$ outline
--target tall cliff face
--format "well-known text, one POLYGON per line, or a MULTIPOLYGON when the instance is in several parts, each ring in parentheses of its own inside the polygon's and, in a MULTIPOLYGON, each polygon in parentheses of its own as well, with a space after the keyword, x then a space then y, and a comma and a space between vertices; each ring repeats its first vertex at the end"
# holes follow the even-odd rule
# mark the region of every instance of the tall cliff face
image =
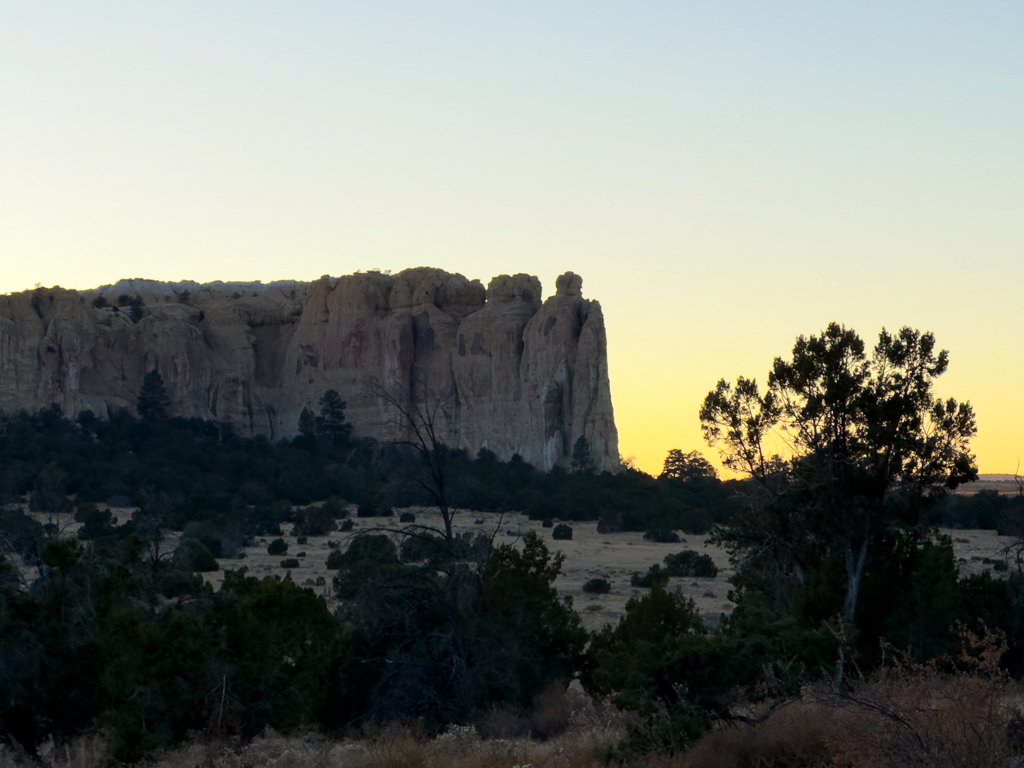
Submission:
POLYGON ((302 408, 314 410, 323 391, 335 388, 348 403, 346 414, 358 433, 386 440, 402 437, 393 404, 403 402, 430 405, 447 439, 472 453, 486 447, 504 461, 517 453, 537 467, 568 466, 575 441, 585 435, 598 469, 618 470, 618 446, 608 380, 605 328, 599 303, 582 298, 582 280, 570 272, 558 279, 556 295, 542 302, 539 279, 524 274, 495 277, 486 289, 478 282, 433 268, 415 268, 393 275, 365 273, 307 283, 239 284, 160 283, 138 279, 83 293, 56 288, 0 296, 0 411, 35 410, 57 405, 71 418, 88 409, 102 418, 122 407, 133 411, 145 372, 158 368, 172 400, 172 415, 226 421, 243 435, 294 436, 302 408), (93 300, 100 295, 112 306, 122 294, 144 300, 143 318, 133 323, 128 308, 94 307, 93 300))

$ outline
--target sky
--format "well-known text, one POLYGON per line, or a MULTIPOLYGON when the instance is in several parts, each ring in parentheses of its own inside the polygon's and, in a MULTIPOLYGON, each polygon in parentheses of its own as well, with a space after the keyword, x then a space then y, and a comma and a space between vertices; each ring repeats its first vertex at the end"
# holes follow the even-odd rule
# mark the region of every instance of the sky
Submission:
POLYGON ((882 327, 930 329, 952 360, 936 391, 974 404, 980 428, 973 445, 982 473, 1013 473, 1024 453, 1024 4, 1017 2, 532 2, 160 2, 5 2, 0 5, 0 293, 54 285, 85 289, 132 276, 163 280, 307 280, 361 270, 435 266, 487 282, 498 273, 538 274, 548 296, 562 271, 582 274, 584 296, 601 301, 608 329, 609 370, 621 453, 656 474, 669 449, 700 450, 717 463, 717 451, 703 444, 697 412, 719 378, 765 377, 774 357, 788 355, 796 338, 840 321, 873 343, 882 327))

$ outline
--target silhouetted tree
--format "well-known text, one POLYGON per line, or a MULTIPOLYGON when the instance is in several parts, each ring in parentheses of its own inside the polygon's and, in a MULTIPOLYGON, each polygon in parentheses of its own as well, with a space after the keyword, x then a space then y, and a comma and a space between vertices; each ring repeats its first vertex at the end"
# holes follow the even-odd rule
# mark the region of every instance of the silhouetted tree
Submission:
MULTIPOLYGON (((320 399, 320 414, 315 421, 317 433, 327 436, 336 445, 340 445, 348 440, 352 427, 345 419, 344 412, 347 403, 341 399, 339 393, 332 389, 326 391, 320 399)), ((302 427, 300 416, 300 432, 302 427)))
POLYGON ((665 459, 662 473, 659 475, 659 479, 668 479, 691 480, 701 478, 717 478, 717 472, 699 451, 691 451, 685 454, 679 449, 670 449, 665 459))
POLYGON ((585 436, 580 435, 574 445, 571 460, 571 469, 573 473, 580 474, 589 474, 593 472, 595 467, 590 448, 589 443, 585 436))
POLYGON ((298 432, 304 437, 310 438, 315 434, 317 425, 314 413, 307 408, 303 408, 298 421, 298 432))
POLYGON ((452 403, 451 393, 441 388, 432 389, 423 384, 419 398, 395 388, 388 388, 373 382, 368 388, 371 394, 380 400, 382 407, 394 414, 402 437, 399 444, 411 449, 417 461, 412 471, 404 475, 439 511, 443 519, 445 540, 449 547, 453 546, 452 522, 457 511, 452 505, 451 490, 453 452, 448 443, 451 429, 452 403))
POLYGON ((157 369, 153 369, 145 375, 137 400, 137 407, 140 417, 148 419, 166 417, 170 402, 163 379, 157 369))
POLYGON ((791 360, 775 359, 764 396, 753 379, 738 378, 735 387, 723 380, 707 395, 699 414, 708 445, 721 445, 724 465, 753 478, 750 511, 719 531, 719 537, 731 545, 745 564, 802 584, 808 572, 833 552, 843 560, 846 579, 842 617, 849 622, 854 617, 860 584, 873 546, 888 530, 914 527, 922 508, 944 491, 978 476, 969 442, 977 430, 972 406, 934 397, 933 382, 948 368, 948 351, 936 352, 934 335, 906 327, 893 335, 883 329, 870 358, 856 332, 833 322, 819 336, 798 337, 791 360), (789 455, 779 456, 769 449, 776 438, 789 447, 789 455))

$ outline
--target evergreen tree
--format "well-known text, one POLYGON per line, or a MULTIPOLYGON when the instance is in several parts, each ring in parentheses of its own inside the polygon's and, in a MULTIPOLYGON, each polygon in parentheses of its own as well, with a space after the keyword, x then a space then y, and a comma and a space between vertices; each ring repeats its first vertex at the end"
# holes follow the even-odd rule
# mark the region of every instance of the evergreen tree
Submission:
POLYGON ((672 479, 691 480, 699 478, 717 478, 717 471, 697 450, 684 453, 679 449, 671 449, 664 462, 663 471, 658 479, 672 479))
POLYGON ((166 417, 170 401, 162 377, 157 370, 153 369, 145 375, 138 397, 137 408, 140 417, 148 419, 166 417))
POLYGON ((314 435, 317 426, 316 419, 312 411, 307 408, 303 408, 298 421, 298 432, 304 437, 310 437, 314 435))
POLYGON ((329 437, 334 444, 339 445, 347 441, 352 427, 345 421, 344 410, 347 403, 341 399, 339 393, 332 389, 326 391, 319 401, 321 407, 320 415, 316 420, 316 429, 318 433, 329 437))
POLYGON ((594 471, 595 466, 590 449, 589 442, 584 435, 580 435, 574 445, 571 461, 571 469, 574 474, 589 474, 594 471))

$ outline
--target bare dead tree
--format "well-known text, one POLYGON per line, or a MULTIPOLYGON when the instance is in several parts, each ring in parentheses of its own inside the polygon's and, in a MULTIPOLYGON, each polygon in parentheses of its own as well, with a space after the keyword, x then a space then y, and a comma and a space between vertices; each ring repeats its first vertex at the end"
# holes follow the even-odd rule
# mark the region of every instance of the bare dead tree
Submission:
POLYGON ((379 400, 385 411, 390 411, 393 417, 386 422, 398 427, 399 438, 395 443, 411 449, 416 456, 420 471, 406 475, 406 479, 414 484, 440 513, 444 524, 444 536, 449 548, 454 542, 452 523, 458 511, 450 503, 451 463, 450 430, 453 412, 453 395, 449 392, 433 389, 425 383, 420 386, 419 398, 415 392, 406 392, 396 387, 387 387, 376 381, 368 385, 369 393, 379 400))

